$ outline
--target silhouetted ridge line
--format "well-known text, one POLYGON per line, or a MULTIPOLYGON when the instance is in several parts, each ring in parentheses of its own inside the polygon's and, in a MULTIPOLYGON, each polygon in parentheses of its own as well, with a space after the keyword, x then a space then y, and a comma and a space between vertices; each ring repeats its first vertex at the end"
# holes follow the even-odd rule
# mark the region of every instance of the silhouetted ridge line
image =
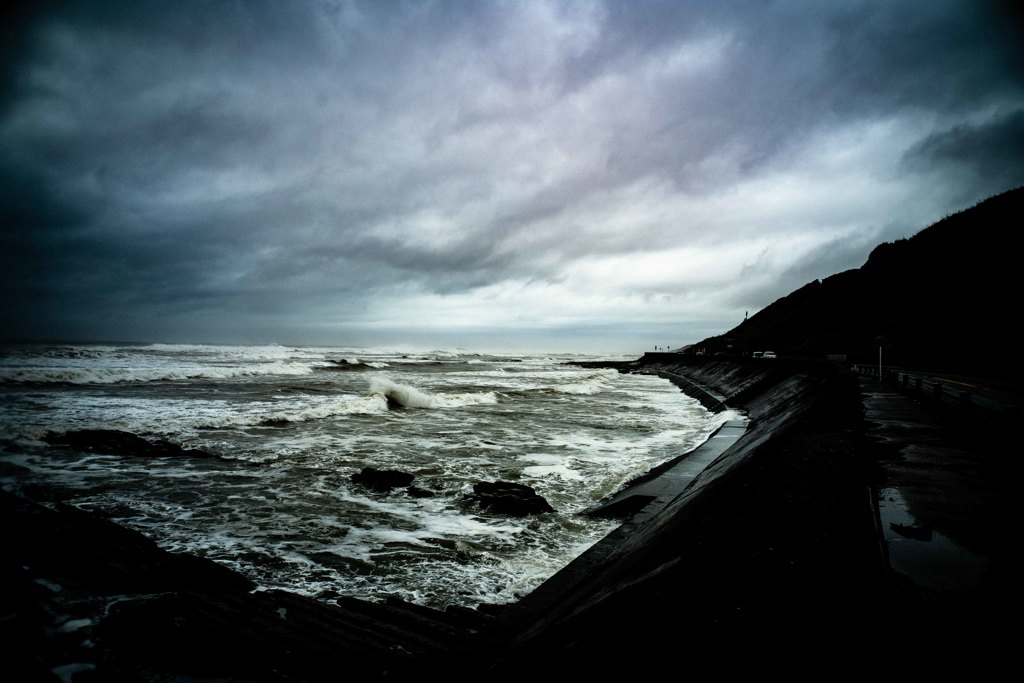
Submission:
POLYGON ((973 373, 1021 385, 1021 362, 1009 343, 1015 328, 1018 256, 1010 245, 1024 218, 1024 186, 993 197, 947 217, 908 238, 877 245, 862 267, 813 281, 778 300, 723 335, 709 338, 692 346, 710 353, 748 354, 756 350, 773 350, 782 355, 823 358, 833 354, 850 362, 877 363, 880 344, 885 364, 953 372, 973 373))

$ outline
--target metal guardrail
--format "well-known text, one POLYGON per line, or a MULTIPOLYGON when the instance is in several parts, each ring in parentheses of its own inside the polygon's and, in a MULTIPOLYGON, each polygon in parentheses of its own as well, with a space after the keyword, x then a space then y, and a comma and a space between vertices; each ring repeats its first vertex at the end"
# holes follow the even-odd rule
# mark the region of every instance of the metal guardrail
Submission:
MULTIPOLYGON (((929 398, 943 405, 968 410, 975 410, 988 415, 997 416, 1013 416, 1021 414, 1021 406, 1008 404, 991 398, 957 385, 926 377, 919 374, 884 368, 881 371, 881 381, 916 394, 924 398, 929 398)), ((879 366, 863 365, 852 365, 853 372, 863 376, 879 378, 879 366)))

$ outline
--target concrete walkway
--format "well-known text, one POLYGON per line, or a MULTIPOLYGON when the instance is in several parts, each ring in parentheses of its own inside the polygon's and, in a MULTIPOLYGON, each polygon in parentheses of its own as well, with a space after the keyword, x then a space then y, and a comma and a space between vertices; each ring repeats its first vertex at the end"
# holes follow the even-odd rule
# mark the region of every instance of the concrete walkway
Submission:
POLYGON ((884 538, 894 596, 892 616, 903 633, 927 643, 949 642, 961 647, 967 642, 993 647, 1005 636, 999 621, 1016 613, 1015 571, 1009 567, 1009 461, 1016 449, 1009 444, 1016 425, 1006 424, 983 428, 965 424, 957 415, 924 398, 876 379, 860 379, 865 421, 865 456, 877 466, 874 484, 881 530, 884 538))

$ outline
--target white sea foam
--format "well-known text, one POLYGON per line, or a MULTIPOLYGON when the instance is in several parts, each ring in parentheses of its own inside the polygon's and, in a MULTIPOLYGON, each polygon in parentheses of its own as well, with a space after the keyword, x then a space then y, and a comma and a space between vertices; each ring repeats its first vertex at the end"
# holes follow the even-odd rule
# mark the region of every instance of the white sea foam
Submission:
POLYGON ((583 480, 583 475, 578 471, 564 465, 536 465, 523 468, 523 474, 540 479, 548 478, 554 476, 564 480, 574 480, 578 481, 583 480))
POLYGON ((353 399, 333 400, 296 410, 274 411, 266 417, 265 421, 286 421, 295 422, 328 418, 345 415, 363 414, 365 415, 382 413, 387 411, 387 403, 378 396, 372 395, 353 399))
POLYGON ((733 409, 729 409, 717 414, 715 421, 716 424, 720 425, 730 421, 737 421, 748 422, 749 418, 744 414, 733 409))
POLYGON ((406 408, 452 408, 484 404, 494 404, 498 402, 497 395, 493 392, 480 392, 453 394, 431 394, 407 385, 397 383, 387 378, 376 377, 371 380, 370 389, 372 395, 379 395, 384 397, 388 400, 406 408))
MULTIPOLYGON (((388 409, 386 398, 379 395, 360 396, 351 394, 319 396, 294 396, 278 401, 234 401, 210 399, 155 398, 151 397, 138 399, 69 394, 54 403, 49 411, 43 412, 29 408, 15 410, 0 415, 0 431, 6 441, 18 438, 39 441, 43 435, 57 427, 61 429, 117 429, 143 435, 155 435, 181 442, 204 437, 194 430, 243 428, 278 423, 299 423, 358 415, 386 414, 388 409)), ((291 435, 291 441, 301 440, 301 435, 291 435)), ((288 446, 278 445, 277 450, 286 451, 288 446)))
POLYGON ((37 367, 0 367, 0 383, 71 384, 107 384, 200 379, 227 379, 260 376, 298 376, 310 374, 313 370, 308 364, 289 362, 272 362, 238 366, 151 367, 37 367))
POLYGON ((553 390, 560 393, 582 395, 591 395, 599 393, 609 388, 612 382, 618 375, 617 370, 609 369, 592 374, 577 382, 555 385, 550 388, 553 390))

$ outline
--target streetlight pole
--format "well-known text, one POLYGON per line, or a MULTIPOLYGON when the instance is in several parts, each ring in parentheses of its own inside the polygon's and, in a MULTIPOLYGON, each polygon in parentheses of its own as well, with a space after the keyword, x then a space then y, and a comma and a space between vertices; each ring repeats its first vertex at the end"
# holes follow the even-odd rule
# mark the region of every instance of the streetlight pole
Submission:
POLYGON ((878 376, 880 382, 882 379, 882 348, 886 345, 886 341, 883 336, 879 336, 875 339, 878 346, 878 376))

